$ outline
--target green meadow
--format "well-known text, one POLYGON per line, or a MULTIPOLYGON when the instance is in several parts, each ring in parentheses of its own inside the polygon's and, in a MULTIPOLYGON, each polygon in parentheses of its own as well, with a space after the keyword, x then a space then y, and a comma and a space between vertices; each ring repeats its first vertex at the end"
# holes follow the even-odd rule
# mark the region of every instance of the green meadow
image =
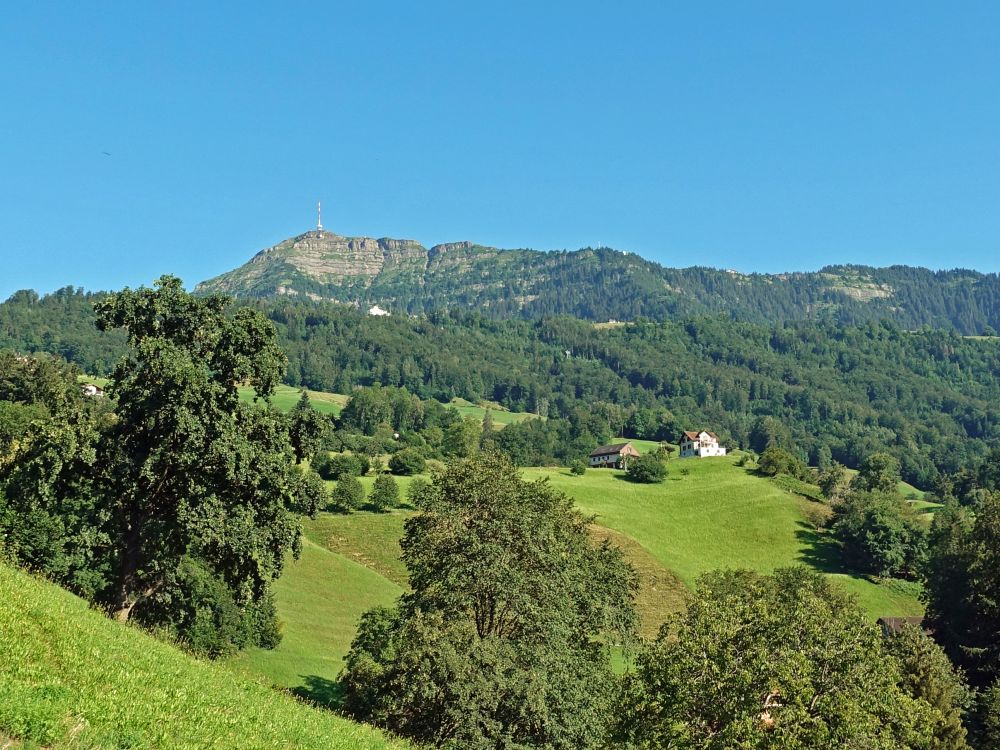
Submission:
POLYGON ((269 687, 258 677, 239 675, 227 666, 194 659, 177 648, 145 634, 137 628, 116 623, 60 587, 0 564, 0 683, 0 748, 77 748, 276 749, 299 748, 369 750, 409 746, 389 740, 375 730, 315 708, 269 687))
POLYGON ((701 573, 718 568, 747 568, 765 572, 787 565, 806 564, 832 575, 857 596, 861 604, 874 617, 886 615, 914 615, 922 612, 916 585, 899 581, 877 582, 846 573, 839 565, 831 542, 808 523, 803 512, 809 501, 738 465, 734 456, 718 458, 678 459, 668 462, 669 478, 661 485, 644 485, 628 482, 621 471, 594 469, 577 478, 565 470, 532 468, 524 471, 528 478, 547 477, 553 486, 572 496, 583 511, 595 515, 598 523, 618 531, 634 540, 690 587, 701 573))
MULTIPOLYGON (((339 415, 349 399, 346 395, 307 390, 311 406, 320 413, 327 414, 339 415)), ((286 385, 278 385, 271 399, 272 405, 280 411, 290 411, 301 397, 301 389, 286 385)), ((249 402, 254 400, 256 396, 254 389, 247 387, 239 387, 239 393, 241 400, 249 402)))
POLYGON ((274 684, 321 703, 330 703, 336 700, 336 679, 343 666, 343 658, 350 646, 361 614, 374 606, 391 604, 401 592, 401 588, 362 563, 318 545, 308 537, 304 540, 300 559, 287 561, 285 572, 275 585, 282 636, 281 644, 275 650, 249 649, 229 662, 234 668, 264 675, 274 684))
POLYGON ((489 410, 494 426, 498 428, 517 422, 539 418, 536 414, 521 412, 512 412, 497 404, 474 404, 464 399, 455 398, 447 405, 454 408, 464 417, 472 417, 478 420, 482 419, 489 410))
MULTIPOLYGON (((643 636, 653 636, 667 615, 683 608, 685 595, 702 573, 719 568, 747 568, 765 572, 788 565, 804 564, 825 572, 852 592, 871 617, 920 615, 919 587, 912 583, 894 580, 875 581, 847 573, 839 565, 831 542, 807 521, 808 511, 826 508, 777 482, 736 465, 737 457, 670 460, 668 481, 658 485, 633 484, 616 470, 591 470, 579 477, 562 468, 530 468, 522 470, 526 479, 544 479, 574 498, 581 510, 596 517, 591 533, 597 539, 612 538, 640 574, 641 585, 637 600, 643 636)), ((337 703, 336 680, 361 612, 374 605, 391 603, 407 586, 407 572, 400 558, 399 542, 406 518, 415 511, 406 505, 391 512, 323 513, 304 522, 305 543, 301 560, 290 563, 275 589, 285 638, 275 651, 254 650, 230 663, 234 668, 259 672, 276 684, 325 703, 337 703)), ((412 477, 399 477, 402 498, 412 477)), ((362 483, 369 492, 374 478, 362 477, 362 483)))

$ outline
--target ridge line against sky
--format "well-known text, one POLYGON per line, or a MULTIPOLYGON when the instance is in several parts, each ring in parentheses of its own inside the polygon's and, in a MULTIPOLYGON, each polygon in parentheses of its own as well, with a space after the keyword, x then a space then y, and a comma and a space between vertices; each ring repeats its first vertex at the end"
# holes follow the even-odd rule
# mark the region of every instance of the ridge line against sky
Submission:
POLYGON ((704 265, 750 272, 812 271, 829 264, 906 265, 1000 272, 1000 97, 1000 6, 980 1, 951 6, 924 2, 720 3, 706 9, 672 3, 598 2, 486 5, 449 3, 180 3, 157 9, 116 2, 90 8, 43 2, 10 6, 0 27, 0 97, 7 115, 0 123, 0 255, 4 262, 0 299, 23 287, 47 291, 69 284, 100 290, 139 285, 169 271, 191 285, 243 264, 257 251, 312 227, 316 199, 324 201, 324 226, 341 234, 416 239, 426 246, 465 239, 497 247, 554 250, 606 245, 673 267, 704 265))

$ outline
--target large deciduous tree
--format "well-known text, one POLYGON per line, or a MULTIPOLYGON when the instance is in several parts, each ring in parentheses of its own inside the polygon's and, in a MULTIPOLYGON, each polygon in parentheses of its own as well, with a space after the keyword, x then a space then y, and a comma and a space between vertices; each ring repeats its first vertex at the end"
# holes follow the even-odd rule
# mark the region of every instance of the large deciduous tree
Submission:
POLYGON ((609 665, 609 644, 630 638, 635 626, 635 574, 615 546, 592 544, 587 532, 590 520, 573 509, 571 500, 542 481, 525 482, 507 457, 489 452, 455 463, 418 494, 421 512, 407 521, 402 546, 412 589, 394 608, 374 610, 364 616, 342 677, 348 713, 434 746, 470 748, 588 748, 602 745, 613 708, 616 681, 609 665))
POLYGON ((250 308, 227 314, 228 299, 216 296, 200 298, 185 293, 178 278, 165 276, 152 288, 126 289, 96 303, 100 329, 124 328, 130 349, 114 371, 109 393, 117 401, 116 418, 101 439, 97 456, 106 504, 111 514, 114 585, 108 597, 116 618, 129 619, 135 607, 161 590, 183 559, 193 555, 230 588, 237 603, 258 601, 266 595, 270 582, 279 575, 286 552, 298 545, 299 523, 289 508, 302 502, 297 496, 306 486, 292 469, 292 456, 285 427, 278 415, 239 400, 236 386, 247 383, 261 398, 271 395, 285 364, 273 325, 250 308))
POLYGON ((794 567, 767 576, 748 571, 715 572, 703 576, 685 612, 672 616, 639 660, 639 667, 621 714, 622 739, 636 747, 711 750, 864 748, 871 750, 932 747, 935 713, 930 704, 902 690, 899 663, 883 650, 880 632, 850 597, 818 573, 794 567))

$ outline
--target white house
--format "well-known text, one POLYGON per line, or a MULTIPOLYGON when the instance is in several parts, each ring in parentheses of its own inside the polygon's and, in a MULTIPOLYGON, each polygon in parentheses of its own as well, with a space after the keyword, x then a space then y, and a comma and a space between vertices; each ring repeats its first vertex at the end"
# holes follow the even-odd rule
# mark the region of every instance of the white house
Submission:
POLYGON ((720 446, 718 438, 714 433, 703 430, 699 432, 684 431, 681 436, 679 442, 681 458, 699 457, 726 456, 726 447, 720 446))

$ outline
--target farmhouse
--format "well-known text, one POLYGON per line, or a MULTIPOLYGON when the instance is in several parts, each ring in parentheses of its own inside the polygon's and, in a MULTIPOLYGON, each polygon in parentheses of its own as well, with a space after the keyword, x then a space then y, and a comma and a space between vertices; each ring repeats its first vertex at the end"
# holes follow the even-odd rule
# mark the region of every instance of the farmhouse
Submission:
POLYGON ((590 466, 594 468, 607 468, 626 469, 629 460, 640 455, 638 451, 628 442, 624 443, 605 445, 598 448, 589 455, 590 466))
POLYGON ((104 389, 97 385, 92 383, 87 383, 82 386, 82 391, 84 396, 95 397, 104 397, 104 389))
POLYGON ((923 617, 880 617, 878 622, 884 637, 888 638, 899 634, 907 627, 918 627, 923 629, 928 632, 923 624, 923 617))
POLYGON ((720 446, 718 438, 714 433, 703 430, 699 432, 684 431, 679 438, 680 458, 697 457, 725 456, 727 451, 725 447, 720 446))

